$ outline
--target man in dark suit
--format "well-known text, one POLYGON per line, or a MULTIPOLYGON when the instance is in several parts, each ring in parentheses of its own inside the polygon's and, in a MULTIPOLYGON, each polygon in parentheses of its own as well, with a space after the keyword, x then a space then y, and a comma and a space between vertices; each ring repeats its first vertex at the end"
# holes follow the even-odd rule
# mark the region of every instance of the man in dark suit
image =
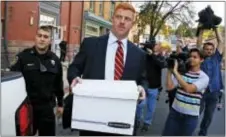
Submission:
MULTIPOLYGON (((85 38, 82 42, 79 53, 75 57, 72 63, 69 67, 68 72, 68 80, 72 88, 79 82, 81 82, 81 77, 84 79, 95 79, 118 80, 135 80, 138 86, 138 90, 140 93, 140 100, 143 100, 145 97, 145 92, 144 88, 147 82, 146 82, 144 74, 145 68, 145 52, 144 52, 128 40, 127 39, 128 34, 134 23, 135 17, 135 10, 131 4, 125 3, 120 3, 116 8, 114 14, 112 18, 112 28, 109 34, 103 36, 97 37, 93 37, 85 38)), ((80 131, 80 136, 99 135, 115 135, 113 134, 103 133, 87 131, 80 131)))

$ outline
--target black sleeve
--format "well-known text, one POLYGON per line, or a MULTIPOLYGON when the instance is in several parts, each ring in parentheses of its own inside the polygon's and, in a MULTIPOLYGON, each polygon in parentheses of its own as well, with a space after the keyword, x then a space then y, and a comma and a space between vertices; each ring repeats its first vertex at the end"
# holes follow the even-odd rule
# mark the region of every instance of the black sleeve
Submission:
POLYGON ((86 40, 85 38, 81 44, 80 49, 76 56, 75 56, 73 61, 70 65, 68 69, 67 77, 69 84, 71 84, 74 78, 78 77, 82 77, 81 76, 83 72, 85 67, 86 57, 86 53, 85 48, 86 44, 86 40))
POLYGON ((56 78, 55 82, 56 90, 55 89, 55 94, 57 98, 58 106, 61 107, 63 106, 63 97, 64 93, 63 84, 63 71, 62 73, 63 69, 62 71, 62 66, 59 60, 58 64, 59 70, 59 74, 58 72, 56 78))
POLYGON ((10 70, 13 71, 17 71, 22 72, 22 61, 20 55, 16 55, 13 61, 13 63, 10 67, 10 70))
POLYGON ((182 48, 182 51, 188 53, 189 51, 188 46, 186 46, 182 48))
POLYGON ((144 53, 142 57, 141 64, 141 68, 140 73, 141 71, 139 78, 139 80, 137 82, 138 85, 140 85, 145 89, 149 88, 148 87, 148 82, 146 78, 147 73, 146 75, 147 71, 146 73, 146 57, 147 57, 145 53, 144 53))
POLYGON ((151 56, 153 59, 155 63, 156 64, 161 68, 165 68, 167 65, 166 60, 163 56, 157 55, 152 54, 151 56))

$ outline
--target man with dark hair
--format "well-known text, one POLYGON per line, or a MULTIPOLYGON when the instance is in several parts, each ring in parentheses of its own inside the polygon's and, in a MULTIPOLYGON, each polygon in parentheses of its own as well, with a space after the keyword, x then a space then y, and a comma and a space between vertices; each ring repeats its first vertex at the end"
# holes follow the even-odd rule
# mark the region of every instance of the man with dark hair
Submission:
POLYGON ((198 123, 198 119, 199 115, 202 96, 208 84, 209 80, 208 76, 202 71, 200 67, 202 62, 204 60, 201 52, 197 49, 191 49, 189 52, 189 62, 190 67, 188 72, 182 75, 178 72, 178 64, 176 60, 175 59, 175 64, 173 69, 168 69, 167 76, 166 86, 168 91, 170 91, 176 87, 176 91, 175 98, 173 102, 172 107, 170 110, 170 112, 166 121, 165 127, 163 131, 163 136, 192 136, 192 135, 195 130, 198 123))
POLYGON ((38 30, 35 39, 35 45, 31 48, 26 49, 17 55, 17 59, 15 63, 11 67, 11 71, 21 71, 25 79, 27 93, 33 109, 33 134, 34 136, 38 130, 39 136, 55 136, 55 115, 53 110, 56 105, 56 96, 57 98, 57 113, 62 115, 63 109, 63 93, 62 68, 59 58, 53 53, 49 50, 49 46, 51 42, 51 30, 49 26, 41 26, 38 30))
MULTIPOLYGON (((208 87, 205 93, 204 94, 200 111, 201 114, 204 109, 204 116, 200 126, 199 136, 206 136, 207 134, 208 127, 210 126, 215 109, 219 98, 220 92, 220 91, 223 87, 221 72, 221 68, 222 54, 224 48, 222 42, 221 37, 217 28, 214 29, 216 35, 217 41, 217 47, 216 49, 214 43, 210 42, 207 42, 203 44, 203 51, 205 58, 204 62, 202 64, 201 69, 208 75, 210 79, 208 87)), ((204 30, 201 30, 197 40, 197 46, 201 47, 202 43, 202 35, 204 30)))

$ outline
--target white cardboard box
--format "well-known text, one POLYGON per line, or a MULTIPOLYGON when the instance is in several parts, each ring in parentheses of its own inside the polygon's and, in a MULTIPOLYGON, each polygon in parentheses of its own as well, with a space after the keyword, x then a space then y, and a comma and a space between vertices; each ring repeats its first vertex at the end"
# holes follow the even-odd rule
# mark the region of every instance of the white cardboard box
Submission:
POLYGON ((73 89, 74 97, 73 102, 72 119, 71 128, 76 129, 101 132, 128 135, 132 135, 134 129, 135 117, 137 102, 139 95, 135 81, 119 81, 97 80, 83 80, 81 84, 76 85, 73 89))

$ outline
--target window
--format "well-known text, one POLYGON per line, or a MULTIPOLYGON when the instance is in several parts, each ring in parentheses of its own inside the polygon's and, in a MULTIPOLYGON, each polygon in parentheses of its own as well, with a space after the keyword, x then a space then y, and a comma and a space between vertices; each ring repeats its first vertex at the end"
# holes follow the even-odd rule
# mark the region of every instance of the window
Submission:
POLYGON ((110 14, 110 18, 112 18, 114 12, 115 6, 115 2, 113 1, 111 1, 110 14))
POLYGON ((55 27, 56 23, 56 18, 53 17, 48 15, 41 14, 40 17, 40 21, 39 22, 40 26, 43 25, 54 25, 55 27))
POLYGON ((103 16, 104 8, 104 2, 103 1, 99 1, 99 15, 102 16, 103 16))
POLYGON ((90 26, 87 25, 87 32, 95 33, 98 32, 98 29, 94 27, 90 26))
POLYGON ((94 1, 90 1, 90 11, 94 12, 95 4, 95 2, 94 1))
POLYGON ((100 36, 100 30, 99 26, 94 24, 90 22, 87 22, 86 25, 85 34, 86 38, 88 36, 100 36))

